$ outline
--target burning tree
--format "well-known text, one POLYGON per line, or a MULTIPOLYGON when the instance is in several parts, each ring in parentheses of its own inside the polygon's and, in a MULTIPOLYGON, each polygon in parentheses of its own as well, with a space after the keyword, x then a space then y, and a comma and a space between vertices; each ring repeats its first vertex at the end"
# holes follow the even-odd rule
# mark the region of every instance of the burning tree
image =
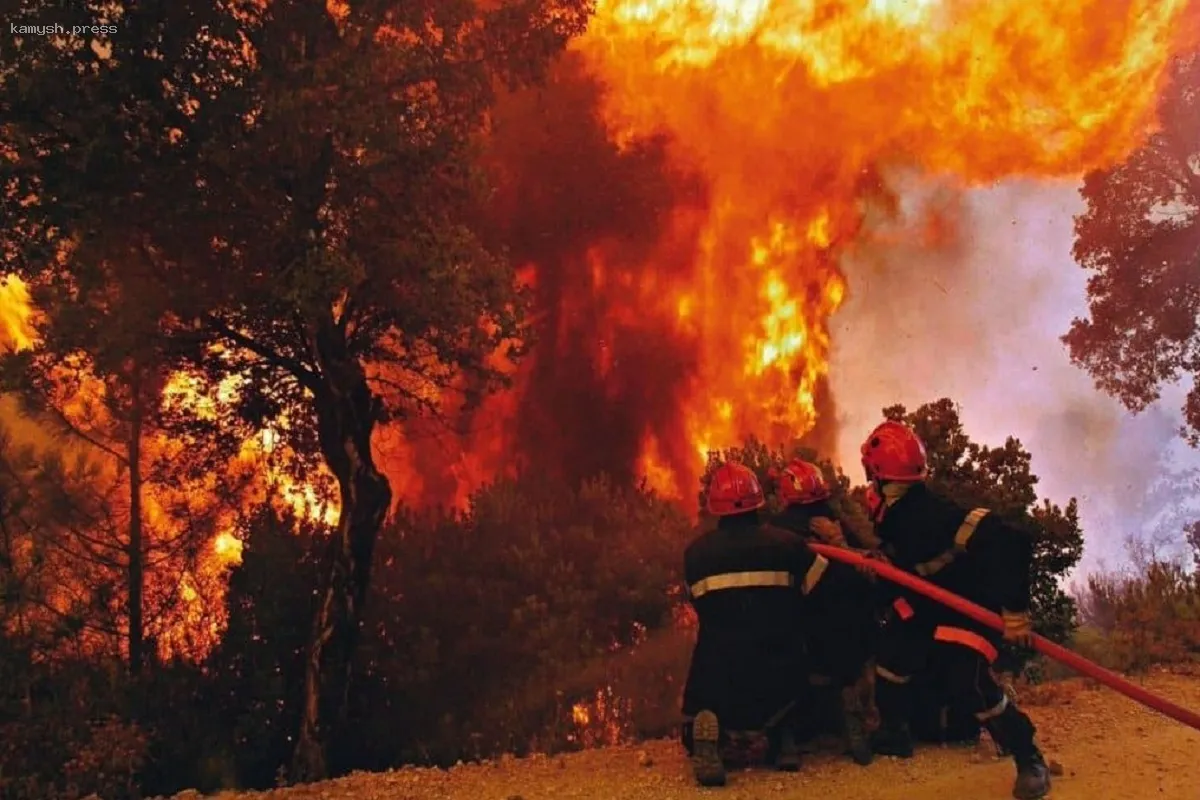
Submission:
POLYGON ((523 300, 509 265, 472 232, 482 188, 471 157, 498 82, 521 83, 538 77, 548 60, 585 21, 587 3, 548 0, 480 7, 468 0, 427 7, 388 3, 260 3, 100 4, 80 13, 82 23, 115 26, 115 32, 92 41, 69 36, 19 40, 2 63, 3 205, 7 226, 0 244, 9 267, 33 286, 49 287, 96 310, 89 330, 118 326, 135 307, 159 369, 186 370, 214 400, 216 415, 179 420, 193 436, 272 428, 296 455, 298 470, 326 469, 333 477, 340 514, 336 530, 324 540, 319 597, 308 648, 304 706, 293 775, 301 780, 325 774, 322 740, 341 716, 375 539, 392 502, 391 487, 374 462, 371 437, 379 422, 440 411, 449 393, 469 403, 506 382, 508 364, 520 354, 523 300))
MULTIPOLYGON (((16 394, 33 424, 54 435, 39 454, 45 468, 36 474, 42 491, 57 495, 60 507, 73 510, 75 525, 55 548, 78 579, 62 584, 83 591, 101 591, 111 596, 98 607, 125 606, 108 632, 122 631, 131 674, 138 674, 147 655, 147 634, 178 655, 181 638, 160 623, 172 616, 179 623, 195 587, 201 550, 214 539, 230 509, 227 500, 238 500, 247 475, 216 460, 220 453, 171 424, 172 403, 163 401, 169 378, 150 299, 135 295, 118 298, 76 295, 61 284, 40 280, 33 285, 37 309, 36 340, 0 358, 0 386, 16 394), (70 471, 51 468, 65 460, 77 464, 83 479, 70 480, 70 471), (203 477, 221 473, 226 485, 218 489, 203 477), (117 318, 108 312, 115 302, 126 310, 117 318), (99 571, 84 575, 82 565, 90 563, 99 571)), ((188 632, 193 644, 205 639, 201 631, 188 632)))

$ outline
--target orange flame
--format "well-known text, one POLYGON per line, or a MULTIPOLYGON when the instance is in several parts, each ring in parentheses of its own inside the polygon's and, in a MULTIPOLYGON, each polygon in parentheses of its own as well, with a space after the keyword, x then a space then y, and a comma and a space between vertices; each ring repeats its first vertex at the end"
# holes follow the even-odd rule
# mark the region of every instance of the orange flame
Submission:
POLYGON ((5 348, 26 349, 32 345, 34 333, 31 321, 32 312, 28 290, 24 283, 17 276, 0 276, 0 351, 5 348))
MULTIPOLYGON (((246 494, 238 500, 246 507, 272 501, 278 508, 291 510, 298 518, 331 525, 337 522, 337 504, 325 501, 314 485, 297 483, 283 467, 289 455, 277 446, 277 433, 268 430, 243 445, 241 452, 222 475, 212 475, 204 482, 177 490, 151 483, 144 484, 143 505, 144 536, 168 542, 178 536, 180 521, 172 517, 172 509, 188 507, 191 519, 201 519, 218 509, 218 491, 236 475, 258 475, 260 479, 244 482, 246 494)), ((147 633, 156 639, 163 654, 201 656, 218 640, 224 625, 225 576, 229 568, 241 562, 243 543, 234 532, 239 508, 231 508, 215 516, 216 532, 193 568, 159 557, 154 569, 147 573, 147 599, 172 592, 183 602, 179 608, 148 626, 147 633)), ((10 276, 0 281, 0 346, 23 348, 35 346, 34 313, 27 288, 19 279, 10 276)), ((202 419, 215 419, 219 404, 232 402, 239 388, 239 378, 225 380, 210 397, 203 392, 199 381, 185 373, 176 373, 164 386, 163 403, 180 405, 202 419)), ((119 487, 125 473, 109 455, 73 441, 54 444, 88 459, 95 482, 117 486, 109 513, 114 515, 106 535, 122 537, 128 514, 128 501, 119 487)), ((87 364, 84 358, 71 358, 71 370, 81 370, 85 377, 69 396, 57 398, 67 419, 100 422, 108 417, 104 401, 107 388, 102 381, 87 377, 87 364)), ((177 456, 186 445, 152 432, 142 444, 145 463, 177 456)), ((69 603, 68 592, 50 597, 50 604, 69 603)), ((70 564, 61 569, 64 576, 72 574, 70 564)))
POLYGON ((657 288, 658 303, 639 304, 639 312, 673 316, 698 342, 701 360, 697 389, 681 408, 689 447, 677 448, 672 469, 664 469, 662 439, 643 440, 642 470, 656 486, 676 496, 698 474, 708 448, 734 445, 750 432, 778 442, 801 436, 817 425, 816 395, 829 366, 829 321, 849 291, 837 259, 864 231, 867 200, 883 190, 876 176, 881 168, 913 168, 975 184, 1017 175, 1065 176, 1115 162, 1136 146, 1153 123, 1154 101, 1170 57, 1180 49, 1187 0, 602 0, 589 32, 574 45, 608 88, 603 112, 613 140, 626 143, 665 131, 678 165, 703 174, 710 190, 710 207, 692 278, 657 288), (682 450, 700 454, 682 463, 682 450))

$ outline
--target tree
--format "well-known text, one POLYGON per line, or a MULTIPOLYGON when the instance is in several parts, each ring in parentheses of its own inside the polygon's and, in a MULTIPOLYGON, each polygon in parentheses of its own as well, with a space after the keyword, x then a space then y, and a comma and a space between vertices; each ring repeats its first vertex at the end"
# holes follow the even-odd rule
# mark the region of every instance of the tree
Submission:
POLYGON ((157 3, 146 1, 81 10, 88 23, 116 26, 93 43, 70 37, 27 39, 6 50, 0 65, 3 209, 10 226, 0 236, 5 265, 30 283, 56 283, 75 296, 150 296, 168 367, 191 370, 212 393, 233 383, 207 430, 276 429, 309 471, 319 465, 333 475, 340 508, 338 528, 324 541, 319 596, 308 646, 303 715, 292 776, 303 781, 325 775, 324 741, 342 717, 375 541, 393 499, 390 486, 373 461, 372 435, 379 423, 442 411, 451 402, 472 402, 507 382, 507 366, 522 354, 524 300, 509 264, 473 233, 486 194, 473 156, 497 87, 538 79, 569 36, 581 30, 591 9, 585 0, 517 0, 500 4, 455 0, 424 5, 364 0, 327 5, 278 0, 264 8, 250 1, 157 3))
POLYGON ((214 466, 194 441, 186 451, 154 437, 162 428, 162 390, 167 376, 161 370, 155 319, 144 313, 154 305, 136 296, 123 298, 121 315, 108 314, 111 298, 71 298, 58 283, 46 281, 34 283, 33 300, 41 311, 34 325, 37 340, 29 347, 0 357, 0 387, 15 393, 35 422, 58 437, 58 444, 92 462, 92 486, 78 485, 62 498, 65 503, 92 508, 93 531, 75 531, 70 537, 79 559, 102 562, 105 574, 99 584, 124 600, 123 622, 130 674, 138 675, 144 662, 147 627, 153 624, 153 611, 147 608, 147 582, 157 570, 167 582, 167 597, 175 593, 182 570, 168 568, 195 561, 197 549, 212 538, 217 502, 204 509, 171 507, 168 485, 187 484, 186 475, 208 475, 214 466))
POLYGON ((220 645, 205 665, 217 688, 225 729, 231 732, 228 743, 241 786, 268 788, 276 783, 280 768, 287 763, 290 743, 298 726, 304 679, 304 657, 316 576, 316 549, 312 547, 313 525, 265 507, 247 519, 243 561, 231 572, 228 595, 229 625, 220 645))
POLYGON ((1159 398, 1161 387, 1191 377, 1191 388, 1184 407, 1186 437, 1193 446, 1200 445, 1200 173, 1200 56, 1194 55, 1175 61, 1170 84, 1159 103, 1160 128, 1122 164, 1087 174, 1081 192, 1088 209, 1075 220, 1074 259, 1091 274, 1088 283, 1089 317, 1075 320, 1063 339, 1074 362, 1090 372, 1101 389, 1118 398, 1132 411, 1141 411, 1159 398))
MULTIPOLYGON (((1064 641, 1074 628, 1075 609, 1073 600, 1060 588, 1059 581, 1082 557, 1083 536, 1079 526, 1077 503, 1073 498, 1064 508, 1044 500, 1038 505, 1035 487, 1039 479, 1030 470, 1031 455, 1011 436, 1000 449, 974 444, 964 430, 955 404, 947 398, 923 405, 911 413, 901 404, 884 409, 884 416, 913 426, 926 445, 931 487, 962 504, 987 507, 1034 536, 1033 611, 1037 631, 1057 641, 1064 641)), ((797 446, 773 449, 751 438, 744 447, 710 454, 708 468, 702 478, 701 509, 713 470, 724 461, 738 461, 752 467, 769 494, 775 488, 769 470, 796 456, 820 464, 833 490, 830 500, 844 522, 850 539, 861 546, 870 546, 873 538, 865 511, 865 487, 851 487, 850 478, 812 450, 797 446)), ((773 496, 770 501, 773 508, 779 501, 773 496)))
MULTIPOLYGON (((140 641, 180 644, 179 627, 203 606, 203 598, 184 599, 181 592, 183 580, 200 589, 200 545, 212 541, 222 505, 211 498, 199 509, 185 491, 179 499, 160 485, 164 472, 155 466, 149 486, 152 516, 135 562, 130 551, 129 471, 97 456, 95 447, 53 439, 42 440, 45 428, 34 428, 31 420, 14 414, 13 432, 0 425, 0 468, 7 477, 6 518, 0 525, 5 538, 19 537, 21 562, 0 557, 0 566, 25 564, 25 584, 41 587, 24 605, 19 627, 41 640, 58 638, 58 645, 45 647, 41 658, 60 655, 67 647, 78 654, 131 662, 140 641), (130 592, 131 567, 145 567, 145 594, 130 592)), ((191 640, 211 647, 211 636, 198 635, 191 640)), ((25 596, 25 592, 15 591, 12 600, 25 596)))
POLYGON ((965 505, 987 507, 1034 538, 1034 554, 1032 576, 1032 611, 1037 632, 1060 643, 1067 639, 1075 627, 1075 603, 1058 583, 1082 556, 1084 540, 1079 524, 1077 502, 1073 497, 1064 508, 1043 499, 1039 505, 1036 490, 1038 479, 1031 471, 1031 456, 1014 437, 1009 437, 1001 447, 994 448, 972 442, 963 428, 956 405, 951 400, 944 398, 909 412, 901 404, 884 409, 884 416, 911 425, 926 445, 929 467, 929 482, 933 489, 965 505))

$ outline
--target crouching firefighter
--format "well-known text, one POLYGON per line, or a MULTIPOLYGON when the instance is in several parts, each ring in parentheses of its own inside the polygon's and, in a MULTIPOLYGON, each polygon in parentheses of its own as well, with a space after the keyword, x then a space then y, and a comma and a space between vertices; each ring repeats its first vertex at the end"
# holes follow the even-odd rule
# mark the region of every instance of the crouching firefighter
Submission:
MULTIPOLYGON (((867 737, 863 687, 864 675, 873 652, 875 623, 873 586, 852 567, 836 562, 830 564, 810 591, 803 626, 814 678, 828 678, 838 690, 840 720, 850 755, 856 763, 865 766, 872 762, 872 751, 867 737)), ((779 498, 785 506, 772 522, 779 528, 835 546, 846 547, 847 543, 840 522, 829 502, 832 490, 818 465, 795 459, 776 475, 779 498)))
POLYGON ((685 575, 690 601, 698 617, 698 634, 683 696, 684 744, 690 752, 696 780, 701 786, 722 786, 727 781, 722 749, 751 738, 768 744, 778 768, 791 771, 799 768, 799 753, 792 723, 807 691, 807 662, 801 626, 806 590, 830 564, 825 558, 813 554, 797 536, 762 523, 760 512, 766 500, 756 475, 742 464, 728 463, 716 468, 708 490, 707 511, 718 519, 715 529, 698 537, 685 551, 685 575))
MULTIPOLYGON (((971 601, 1000 613, 1005 621, 1004 640, 1027 646, 1033 641, 1029 614, 1032 541, 1022 532, 1007 525, 987 509, 965 509, 933 493, 925 483, 927 466, 924 445, 912 429, 896 421, 885 421, 871 433, 861 447, 863 467, 882 501, 874 511, 875 532, 883 544, 884 553, 893 563, 971 601)), ((880 630, 876 666, 876 701, 882 722, 874 744, 876 753, 905 757, 913 755, 910 722, 913 700, 910 680, 918 671, 929 670, 960 706, 974 713, 998 746, 1014 758, 1018 772, 1012 796, 1025 800, 1045 797, 1050 787, 1048 768, 1035 742, 1035 726, 1007 697, 990 669, 998 654, 1000 636, 957 612, 906 590, 896 589, 880 630)))

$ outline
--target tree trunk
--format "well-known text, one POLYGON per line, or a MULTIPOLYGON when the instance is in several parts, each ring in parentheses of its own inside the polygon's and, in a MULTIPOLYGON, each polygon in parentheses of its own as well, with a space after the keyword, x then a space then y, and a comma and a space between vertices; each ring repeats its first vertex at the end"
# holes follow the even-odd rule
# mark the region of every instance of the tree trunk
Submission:
POLYGON ((128 447, 130 517, 127 554, 128 560, 128 645, 130 674, 136 676, 140 674, 144 658, 144 622, 143 618, 144 572, 144 555, 142 517, 142 479, 140 459, 143 430, 143 400, 140 374, 135 367, 130 386, 132 397, 128 447))
POLYGON ((320 584, 307 653, 301 726, 293 759, 291 780, 299 783, 327 778, 326 739, 345 711, 350 684, 353 657, 370 577, 371 560, 376 538, 388 512, 392 496, 390 486, 373 462, 370 440, 380 413, 380 400, 372 393, 360 364, 346 352, 344 335, 327 319, 312 336, 320 374, 320 386, 315 397, 321 450, 338 483, 341 509, 337 527, 324 546, 320 584))

